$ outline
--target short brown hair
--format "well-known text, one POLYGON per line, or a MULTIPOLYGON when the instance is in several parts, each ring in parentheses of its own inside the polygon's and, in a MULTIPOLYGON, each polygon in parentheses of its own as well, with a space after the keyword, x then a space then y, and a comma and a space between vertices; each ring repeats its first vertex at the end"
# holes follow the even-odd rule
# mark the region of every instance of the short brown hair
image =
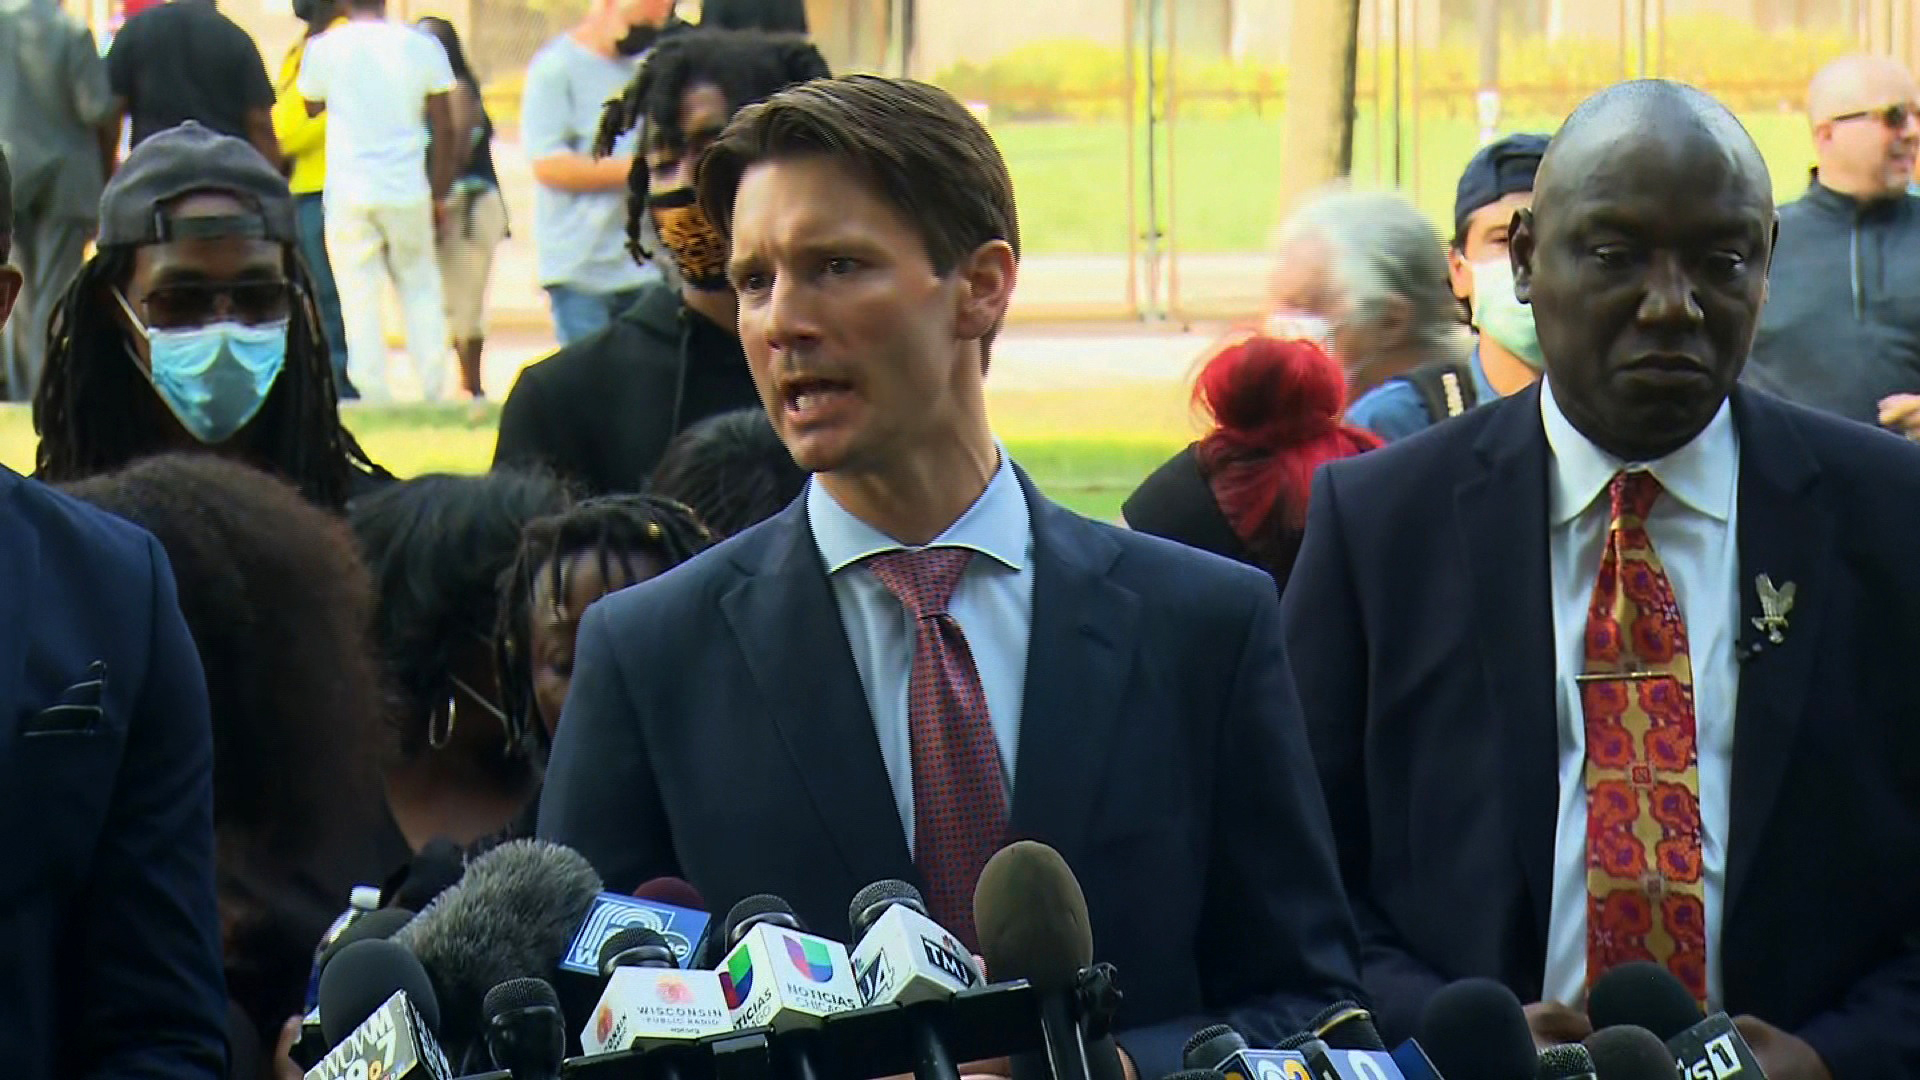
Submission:
POLYGON ((1003 239, 1019 255, 1018 227, 1011 178, 997 146, 974 114, 942 89, 920 82, 864 75, 818 79, 789 88, 738 113, 701 160, 695 186, 702 209, 721 231, 730 235, 736 194, 747 169, 765 161, 821 155, 843 163, 861 176, 920 233, 935 271, 944 276, 986 242, 1003 239))

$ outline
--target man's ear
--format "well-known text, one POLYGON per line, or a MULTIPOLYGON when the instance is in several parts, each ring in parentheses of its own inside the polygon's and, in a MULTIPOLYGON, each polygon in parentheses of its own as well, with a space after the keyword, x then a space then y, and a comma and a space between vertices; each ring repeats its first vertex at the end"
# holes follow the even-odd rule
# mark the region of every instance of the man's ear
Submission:
POLYGON ((23 282, 22 272, 8 265, 0 264, 0 327, 5 325, 19 295, 23 282))
POLYGON ((1531 276, 1536 249, 1533 212, 1529 209, 1518 209, 1515 214, 1509 229, 1508 248, 1514 279, 1516 297, 1522 303, 1530 303, 1531 276))
POLYGON ((954 272, 959 284, 956 296, 956 333, 964 340, 981 340, 994 332, 1003 323, 1017 277, 1017 258, 1007 241, 996 239, 984 243, 961 261, 954 272))

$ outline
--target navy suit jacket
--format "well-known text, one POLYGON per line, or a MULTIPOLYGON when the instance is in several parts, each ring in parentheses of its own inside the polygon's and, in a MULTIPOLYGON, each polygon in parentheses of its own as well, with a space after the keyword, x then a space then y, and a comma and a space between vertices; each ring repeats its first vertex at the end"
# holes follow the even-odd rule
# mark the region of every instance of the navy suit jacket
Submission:
MULTIPOLYGON (((1121 1039, 1146 1077, 1177 1070, 1183 1039, 1217 1017, 1259 1041, 1293 1032, 1322 1006, 1358 992, 1354 931, 1338 879, 1328 825, 1282 650, 1275 590, 1265 574, 1226 560, 1088 521, 1040 497, 1022 475, 1035 539, 1031 642, 1010 831, 1061 851, 1086 892, 1097 958, 1117 964, 1124 993, 1121 1039)), ((907 847, 852 653, 800 499, 781 514, 664 576, 609 597, 589 609, 579 632, 578 662, 541 802, 540 834, 584 852, 617 891, 662 874, 688 879, 719 913, 750 893, 784 896, 813 930, 845 940, 851 896, 876 879, 919 880, 907 847)))
POLYGON ((172 574, 156 540, 123 521, 0 468, 0 827, 11 839, 0 869, 0 1056, 8 1076, 49 1080, 81 1077, 204 1080, 225 1075, 226 1005, 213 870, 211 729, 201 666, 176 601, 172 574))
MULTIPOLYGON (((1557 812, 1557 744, 1547 511, 1549 458, 1536 388, 1368 455, 1327 466, 1316 476, 1304 548, 1283 604, 1290 654, 1362 939, 1365 981, 1389 1034, 1408 1034, 1427 998, 1447 980, 1479 975, 1502 980, 1527 1002, 1541 998, 1557 812)), ((1798 585, 1785 639, 1742 660, 1736 706, 1727 875, 1719 958, 1728 1012, 1753 1014, 1801 1035, 1821 1053, 1837 1079, 1920 1077, 1920 725, 1913 677, 1920 637, 1920 446, 1743 388, 1731 400, 1740 446, 1738 528, 1743 646, 1759 641, 1756 575, 1798 585)))

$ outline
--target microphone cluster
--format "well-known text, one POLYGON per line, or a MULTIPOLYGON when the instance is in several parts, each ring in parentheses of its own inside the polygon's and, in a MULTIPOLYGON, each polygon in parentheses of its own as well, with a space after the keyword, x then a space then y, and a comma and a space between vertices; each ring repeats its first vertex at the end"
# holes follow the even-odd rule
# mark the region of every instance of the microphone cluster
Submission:
POLYGON ((772 895, 749 896, 716 921, 691 886, 672 878, 647 883, 631 897, 610 894, 579 854, 558 845, 522 840, 488 851, 414 917, 400 911, 365 925, 356 940, 340 943, 321 962, 311 1036, 295 1049, 308 1080, 481 1077, 494 1080, 819 1080, 911 1073, 918 1080, 958 1080, 961 1062, 1006 1058, 1016 1080, 1117 1080, 1122 1071, 1109 1027, 1118 997, 1109 967, 1094 964, 1084 898, 1059 855, 1043 845, 1022 841, 997 854, 981 877, 974 910, 986 964, 929 915, 921 895, 905 881, 878 881, 852 898, 852 947, 808 931, 788 903, 772 895))
POLYGON ((1521 1003, 1505 985, 1482 978, 1452 983, 1433 996, 1421 1018, 1418 1036, 1387 1052, 1366 1010, 1350 1003, 1339 1004, 1317 1016, 1308 1029, 1268 1050, 1250 1049, 1245 1039, 1225 1025, 1199 1031, 1187 1044, 1181 1080, 1442 1080, 1766 1080, 1757 1060, 1725 1012, 1706 1017, 1676 978, 1656 964, 1642 963, 1615 968, 1596 980, 1589 995, 1588 1019, 1595 1032, 1580 1043, 1554 1046, 1538 1051, 1521 1003))

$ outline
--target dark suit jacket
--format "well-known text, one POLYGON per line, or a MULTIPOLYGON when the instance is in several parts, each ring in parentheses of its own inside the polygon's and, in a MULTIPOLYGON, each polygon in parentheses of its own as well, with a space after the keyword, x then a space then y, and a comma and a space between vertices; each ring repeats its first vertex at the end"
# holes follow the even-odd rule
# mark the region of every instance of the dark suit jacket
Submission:
MULTIPOLYGON (((1010 831, 1057 847, 1085 888, 1097 957, 1117 964, 1126 997, 1118 1022, 1144 1077, 1177 1069, 1182 1040, 1214 1016, 1256 1041, 1296 1030, 1319 1007, 1357 991, 1353 932, 1282 651, 1274 589, 1258 571, 1156 539, 1093 524, 1038 496, 1024 480, 1036 547, 1030 654, 1010 831)), ((668 574, 597 603, 582 622, 578 664, 543 795, 540 834, 581 850, 620 892, 658 874, 687 878, 719 913, 754 892, 781 894, 814 930, 845 940, 850 897, 873 880, 917 881, 850 648, 800 500, 781 514, 668 574)))
POLYGON ((0 468, 0 827, 11 840, 0 870, 0 1045, 8 1076, 50 1080, 79 1077, 212 1078, 224 1075, 226 1006, 213 872, 211 732, 202 670, 177 605, 171 573, 157 541, 125 522, 0 468))
MULTIPOLYGON (((1497 977, 1528 1002, 1541 997, 1557 810, 1557 748, 1547 511, 1548 454, 1536 388, 1370 454, 1328 466, 1316 477, 1303 552, 1283 604, 1290 653, 1362 938, 1366 984, 1390 1034, 1407 1035, 1427 997, 1447 979, 1497 977)), ((1727 1011, 1752 1013, 1807 1038, 1839 1079, 1920 1077, 1920 733, 1912 675, 1920 649, 1920 447, 1742 389, 1732 397, 1741 458, 1738 492, 1742 644, 1758 642, 1756 575, 1798 585, 1785 640, 1742 661, 1736 706, 1728 862, 1720 957, 1727 1011)))

